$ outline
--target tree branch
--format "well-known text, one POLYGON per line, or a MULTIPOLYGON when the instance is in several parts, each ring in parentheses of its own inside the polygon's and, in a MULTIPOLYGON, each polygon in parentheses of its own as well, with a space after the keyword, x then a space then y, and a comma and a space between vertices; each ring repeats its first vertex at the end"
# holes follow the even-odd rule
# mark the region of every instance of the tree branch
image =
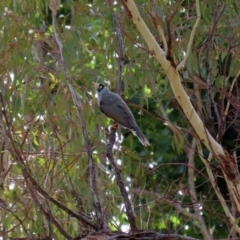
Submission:
POLYGON ((68 213, 69 215, 78 219, 94 229, 97 230, 99 225, 97 224, 92 223, 89 219, 82 214, 76 213, 60 203, 48 194, 45 190, 41 188, 34 178, 32 176, 27 166, 25 165, 23 155, 20 147, 16 142, 14 139, 13 134, 14 131, 12 126, 10 123, 6 114, 6 110, 2 95, 0 92, 0 106, 2 110, 1 112, 0 110, 0 126, 2 129, 2 134, 4 138, 9 140, 9 147, 8 149, 13 158, 17 161, 22 171, 22 173, 25 179, 30 181, 33 187, 46 199, 47 199, 64 211, 68 213))
POLYGON ((239 233, 240 233, 240 229, 237 225, 236 219, 234 218, 230 212, 226 203, 218 187, 214 177, 210 166, 209 161, 206 160, 203 156, 202 148, 200 143, 198 141, 197 145, 199 156, 204 164, 205 164, 206 169, 209 176, 209 179, 212 186, 222 206, 225 213, 234 229, 239 233))
POLYGON ((163 43, 163 48, 166 53, 168 52, 168 46, 167 41, 165 37, 164 32, 158 20, 156 10, 157 6, 156 5, 156 0, 154 0, 153 3, 154 6, 152 12, 151 16, 155 25, 157 28, 158 34, 163 43))
POLYGON ((185 64, 190 53, 192 49, 193 40, 195 36, 195 33, 197 29, 201 19, 201 14, 200 9, 199 0, 196 0, 196 7, 197 15, 197 19, 191 32, 189 42, 187 47, 186 56, 185 54, 184 58, 179 64, 176 69, 177 71, 181 69, 185 64))
POLYGON ((162 66, 165 71, 167 76, 169 80, 174 94, 176 98, 183 110, 183 111, 189 122, 197 134, 199 138, 204 144, 208 149, 209 151, 214 152, 215 155, 220 155, 224 157, 225 153, 222 147, 211 135, 205 127, 202 121, 196 112, 191 103, 188 96, 185 91, 183 87, 181 82, 181 78, 178 72, 174 66, 170 61, 166 59, 166 54, 161 48, 141 17, 137 8, 133 0, 127 0, 123 1, 131 13, 132 19, 144 39, 148 45, 149 49, 152 54, 158 61, 162 66))
MULTIPOLYGON (((180 75, 175 67, 174 63, 168 60, 165 53, 161 48, 141 17, 134 1, 135 0, 122 0, 126 9, 127 7, 129 12, 132 19, 140 33, 148 45, 149 50, 156 59, 162 66, 168 78, 173 92, 181 108, 193 129, 196 133, 199 139, 206 147, 212 154, 220 164, 229 190, 232 195, 233 193, 233 198, 237 207, 240 213, 240 180, 235 161, 234 157, 224 150, 222 146, 216 141, 205 127, 203 122, 200 118, 193 106, 188 95, 186 93, 184 89, 182 84, 180 75)), ((230 221, 233 225, 239 232, 239 228, 234 221, 235 220, 231 215, 226 205, 222 204, 224 208, 226 215, 230 217, 230 221)), ((215 185, 214 188, 218 196, 221 203, 224 203, 224 200, 215 185)), ((208 170, 208 174, 212 174, 212 172, 208 170)), ((209 175, 211 179, 213 175, 209 175)))
POLYGON ((128 196, 128 192, 126 190, 124 183, 122 179, 120 170, 119 169, 114 160, 112 151, 115 140, 116 132, 117 128, 112 128, 110 133, 109 140, 107 147, 107 153, 106 153, 108 160, 109 158, 110 163, 113 168, 115 172, 116 180, 118 186, 122 197, 124 201, 126 209, 126 213, 131 229, 131 231, 136 231, 137 229, 133 209, 130 200, 128 196))
POLYGON ((193 205, 194 210, 196 218, 199 224, 201 232, 205 240, 211 240, 212 238, 212 237, 207 228, 200 210, 200 204, 198 201, 195 187, 194 180, 195 175, 194 172, 195 167, 194 164, 194 160, 196 145, 196 139, 193 138, 191 148, 189 148, 188 155, 188 163, 191 167, 188 168, 188 177, 189 191, 192 201, 194 202, 193 205))
POLYGON ((38 206, 40 210, 43 214, 47 220, 48 222, 52 222, 53 224, 59 231, 67 240, 71 240, 72 238, 62 227, 58 222, 53 216, 52 214, 47 212, 37 198, 36 195, 35 189, 31 186, 27 180, 26 178, 26 183, 29 184, 29 190, 30 190, 31 195, 35 202, 38 206))
MULTIPOLYGON (((237 80, 240 75, 240 71, 238 71, 238 72, 234 78, 231 85, 229 92, 230 93, 232 93, 234 86, 237 80)), ((228 99, 226 107, 224 113, 224 115, 225 119, 228 114, 229 108, 230 106, 230 102, 231 103, 229 99, 228 99)))
POLYGON ((95 165, 93 160, 92 153, 92 145, 89 140, 86 125, 84 119, 82 108, 82 103, 80 98, 78 98, 74 90, 71 79, 68 75, 67 67, 66 66, 62 51, 62 46, 63 46, 57 32, 56 13, 56 8, 55 10, 53 6, 51 9, 52 10, 52 14, 53 30, 55 39, 59 48, 60 57, 63 67, 63 69, 65 77, 74 105, 75 105, 82 129, 83 134, 86 144, 88 160, 89 174, 89 180, 90 188, 92 193, 95 210, 97 221, 98 230, 104 229, 104 220, 102 211, 96 186, 95 165))
POLYGON ((198 239, 181 235, 177 234, 169 234, 171 233, 164 234, 159 232, 149 231, 144 231, 140 232, 127 234, 118 234, 114 236, 106 238, 109 240, 114 240, 118 239, 127 240, 131 239, 146 240, 184 240, 198 240, 198 239))
POLYGON ((117 87, 117 91, 119 95, 122 95, 122 93, 124 86, 123 78, 122 74, 123 68, 123 63, 125 55, 124 52, 124 47, 122 35, 121 31, 120 22, 118 17, 114 10, 113 4, 113 0, 110 0, 108 1, 111 8, 113 18, 116 31, 118 46, 118 74, 117 83, 118 81, 117 87))
POLYGON ((190 219, 193 220, 193 223, 200 228, 197 217, 192 213, 188 211, 184 208, 182 207, 180 202, 170 200, 163 195, 157 193, 152 191, 139 189, 134 189, 133 191, 134 193, 139 195, 141 194, 145 194, 146 196, 150 196, 156 199, 153 200, 160 203, 164 203, 170 206, 175 208, 177 211, 177 212, 190 219))
MULTIPOLYGON (((127 192, 124 184, 122 180, 120 171, 114 160, 112 149, 115 142, 116 130, 116 128, 111 128, 109 139, 107 146, 107 156, 113 169, 114 169, 116 177, 116 181, 120 191, 125 204, 126 210, 126 214, 128 218, 131 229, 131 231, 136 231, 137 229, 134 215, 131 203, 127 192)), ((108 0, 109 4, 111 8, 112 13, 117 35, 118 47, 119 51, 118 52, 118 78, 117 91, 119 95, 121 95, 123 90, 123 79, 122 75, 124 55, 124 47, 122 35, 121 33, 120 22, 118 17, 114 10, 113 4, 113 0, 108 0)))

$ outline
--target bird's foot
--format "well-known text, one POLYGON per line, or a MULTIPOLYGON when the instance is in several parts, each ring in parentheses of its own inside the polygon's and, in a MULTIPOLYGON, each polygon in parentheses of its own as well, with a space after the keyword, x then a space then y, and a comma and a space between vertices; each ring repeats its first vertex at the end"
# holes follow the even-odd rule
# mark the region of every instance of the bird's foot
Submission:
POLYGON ((115 124, 111 125, 110 130, 117 130, 118 128, 118 123, 113 123, 115 124))

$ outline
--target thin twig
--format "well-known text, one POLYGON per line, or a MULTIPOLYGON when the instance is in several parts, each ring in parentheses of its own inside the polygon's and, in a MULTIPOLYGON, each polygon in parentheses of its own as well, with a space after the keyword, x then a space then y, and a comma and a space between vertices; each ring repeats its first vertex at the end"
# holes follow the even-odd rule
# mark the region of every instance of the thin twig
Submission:
MULTIPOLYGON (((220 140, 222 136, 225 131, 225 126, 222 118, 220 117, 218 109, 215 100, 214 102, 213 90, 212 92, 213 85, 212 76, 212 72, 210 67, 211 65, 209 62, 209 51, 210 51, 213 40, 214 33, 217 28, 217 25, 219 21, 221 16, 223 13, 225 8, 225 4, 222 4, 221 8, 219 8, 219 4, 217 4, 217 5, 214 12, 213 23, 208 35, 205 41, 201 44, 199 49, 201 49, 205 48, 206 53, 205 56, 205 66, 207 74, 207 102, 206 107, 207 113, 209 118, 212 119, 212 103, 213 105, 215 114, 216 114, 218 122, 219 132, 218 137, 217 135, 217 140, 220 140)), ((224 98, 222 98, 222 105, 224 102, 224 98)))
POLYGON ((102 211, 96 186, 95 166, 92 155, 92 145, 88 137, 87 129, 86 126, 83 115, 81 99, 77 97, 76 92, 75 92, 73 87, 72 82, 68 74, 67 68, 65 62, 62 51, 62 46, 63 46, 57 32, 56 15, 55 11, 52 11, 52 15, 53 29, 55 39, 59 48, 61 62, 62 62, 65 78, 73 101, 76 108, 83 134, 86 144, 88 160, 89 168, 89 180, 90 188, 92 193, 95 210, 96 215, 97 219, 98 230, 104 229, 104 220, 102 211))
POLYGON ((107 147, 107 153, 106 153, 108 160, 109 158, 110 163, 114 170, 115 171, 116 179, 117 184, 121 193, 121 195, 124 201, 126 209, 126 213, 131 229, 131 231, 136 231, 137 229, 133 209, 130 200, 128 196, 128 192, 127 192, 123 181, 121 175, 120 171, 114 160, 113 154, 112 152, 113 146, 115 142, 116 133, 117 129, 116 128, 112 128, 110 133, 109 140, 107 147))
POLYGON ((122 74, 123 68, 123 63, 125 55, 124 50, 123 38, 122 36, 119 18, 118 17, 114 10, 113 4, 113 0, 110 0, 108 1, 112 12, 113 20, 115 25, 117 37, 118 47, 118 74, 117 83, 118 81, 117 87, 117 91, 119 95, 122 95, 123 90, 124 86, 123 78, 122 74))
POLYGON ((197 18, 193 28, 191 32, 189 42, 187 47, 186 56, 185 54, 184 58, 179 64, 176 69, 177 71, 179 70, 183 67, 187 60, 192 49, 193 39, 194 39, 195 33, 197 29, 201 19, 201 15, 199 1, 200 0, 196 0, 196 4, 197 18))
POLYGON ((152 15, 151 13, 150 15, 152 18, 154 23, 157 28, 158 34, 163 43, 163 48, 165 52, 168 52, 168 46, 167 41, 165 37, 164 32, 161 26, 159 21, 158 20, 157 14, 156 11, 157 5, 156 0, 154 0, 153 3, 152 15))
POLYGON ((140 195, 141 194, 154 198, 154 201, 158 203, 164 203, 170 206, 175 208, 177 211, 177 212, 190 219, 193 220, 194 225, 200 227, 197 220, 196 216, 192 213, 190 213, 187 209, 182 207, 180 202, 178 202, 170 200, 163 195, 157 193, 153 191, 139 189, 135 189, 134 188, 133 193, 140 195))
POLYGON ((4 209, 6 211, 10 212, 17 220, 22 228, 23 232, 27 235, 25 236, 31 237, 31 234, 28 233, 28 230, 23 223, 24 221, 21 220, 20 217, 18 217, 14 212, 16 211, 12 210, 6 206, 5 207, 2 203, 0 207, 0 208, 4 209))
POLYGON ((0 92, 0 106, 2 110, 1 112, 0 110, 0 123, 2 130, 2 134, 4 137, 4 139, 8 139, 10 144, 9 149, 8 149, 13 158, 17 161, 22 171, 23 177, 27 180, 29 180, 34 188, 46 199, 47 199, 64 211, 68 213, 71 216, 76 218, 81 221, 85 223, 89 226, 96 230, 98 230, 98 226, 90 221, 89 219, 82 214, 74 212, 65 206, 60 203, 52 197, 43 189, 42 189, 36 181, 32 176, 29 169, 28 168, 24 162, 22 151, 20 147, 14 139, 13 132, 13 128, 7 117, 6 112, 5 104, 4 103, 2 94, 0 92), (5 126, 2 125, 5 124, 5 126))
MULTIPOLYGON (((237 80, 240 75, 240 71, 238 71, 238 72, 233 80, 230 88, 229 93, 232 93, 234 86, 237 80)), ((224 117, 226 117, 228 113, 230 105, 230 103, 229 98, 224 112, 224 117)))
POLYGON ((53 223, 53 224, 66 239, 71 240, 72 238, 60 225, 56 219, 52 216, 51 212, 49 213, 46 211, 40 202, 37 198, 36 195, 37 195, 34 188, 29 184, 27 183, 30 181, 26 181, 26 182, 29 186, 29 188, 31 195, 35 202, 39 207, 40 210, 46 218, 48 222, 53 223))
POLYGON ((181 78, 172 61, 168 60, 166 57, 166 53, 160 47, 153 35, 142 18, 134 1, 135 0, 124 1, 125 6, 126 6, 131 14, 133 22, 134 22, 141 35, 144 39, 147 44, 149 49, 153 56, 161 65, 164 70, 166 75, 168 78, 173 92, 186 117, 198 136, 208 149, 210 151, 214 152, 215 155, 219 157, 225 156, 226 152, 224 151, 222 147, 213 137, 205 127, 201 119, 195 110, 185 90, 181 81, 181 78))
MULTIPOLYGON (((205 159, 203 153, 201 145, 198 141, 197 143, 198 153, 202 161, 205 165, 207 172, 208 173, 210 182, 221 204, 225 213, 229 220, 232 226, 235 230, 236 232, 240 233, 240 229, 238 225, 237 224, 236 220, 230 212, 226 202, 221 193, 217 185, 216 181, 214 177, 208 160, 205 159)), ((212 155, 209 155, 209 159, 210 159, 212 155)))
POLYGON ((197 139, 193 138, 191 148, 189 148, 188 155, 188 163, 191 167, 188 168, 188 177, 189 191, 191 198, 193 202, 194 214, 196 217, 196 219, 199 223, 200 229, 203 236, 205 240, 211 240, 212 238, 212 237, 207 228, 202 215, 201 216, 200 204, 198 201, 196 191, 194 180, 195 176, 194 171, 195 166, 194 165, 194 161, 196 145, 196 140, 197 139))

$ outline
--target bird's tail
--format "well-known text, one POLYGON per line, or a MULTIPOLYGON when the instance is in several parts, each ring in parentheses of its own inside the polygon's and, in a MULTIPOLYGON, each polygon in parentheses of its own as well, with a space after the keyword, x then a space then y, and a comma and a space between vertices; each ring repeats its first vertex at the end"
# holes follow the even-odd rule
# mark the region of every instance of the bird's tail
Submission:
POLYGON ((134 133, 134 135, 136 135, 141 143, 142 143, 142 145, 146 146, 150 145, 149 141, 148 140, 142 132, 139 127, 138 127, 134 133))

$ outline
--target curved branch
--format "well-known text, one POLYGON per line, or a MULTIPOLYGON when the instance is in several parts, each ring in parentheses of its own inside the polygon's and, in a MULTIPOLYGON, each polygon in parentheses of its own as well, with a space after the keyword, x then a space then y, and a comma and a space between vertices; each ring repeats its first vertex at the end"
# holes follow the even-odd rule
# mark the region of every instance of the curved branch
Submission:
POLYGON ((141 17, 137 8, 133 0, 125 0, 124 4, 128 9, 131 14, 133 21, 144 39, 148 45, 149 49, 152 54, 162 66, 170 82, 173 92, 183 111, 189 122, 197 134, 201 142, 207 147, 209 151, 214 153, 214 155, 224 156, 225 155, 224 151, 222 147, 211 135, 205 127, 202 121, 198 115, 193 107, 192 103, 190 102, 189 98, 184 89, 181 82, 181 78, 178 72, 174 66, 170 61, 166 59, 166 53, 161 48, 141 17))
MULTIPOLYGON (((196 133, 198 137, 199 141, 203 143, 209 151, 216 159, 220 165, 224 175, 229 191, 233 198, 235 204, 240 212, 240 180, 237 165, 234 157, 227 152, 223 148, 213 137, 205 127, 203 122, 197 113, 192 104, 189 97, 183 87, 180 76, 173 62, 169 61, 166 57, 165 52, 161 49, 156 40, 150 31, 141 17, 134 1, 134 0, 123 0, 125 8, 128 8, 130 15, 138 30, 146 42, 151 53, 161 65, 165 72, 168 78, 173 92, 183 112, 193 129, 196 133)), ((229 211, 226 205, 222 204, 226 215, 230 218, 230 221, 236 231, 239 232, 240 230, 235 220, 229 211)), ((219 194, 218 188, 214 185, 214 189, 221 202, 224 201, 221 194, 219 194)), ((211 179, 211 171, 207 171, 211 179)))
POLYGON ((160 23, 157 23, 157 30, 159 35, 163 42, 164 51, 167 52, 168 52, 168 45, 162 28, 160 25, 160 23))

